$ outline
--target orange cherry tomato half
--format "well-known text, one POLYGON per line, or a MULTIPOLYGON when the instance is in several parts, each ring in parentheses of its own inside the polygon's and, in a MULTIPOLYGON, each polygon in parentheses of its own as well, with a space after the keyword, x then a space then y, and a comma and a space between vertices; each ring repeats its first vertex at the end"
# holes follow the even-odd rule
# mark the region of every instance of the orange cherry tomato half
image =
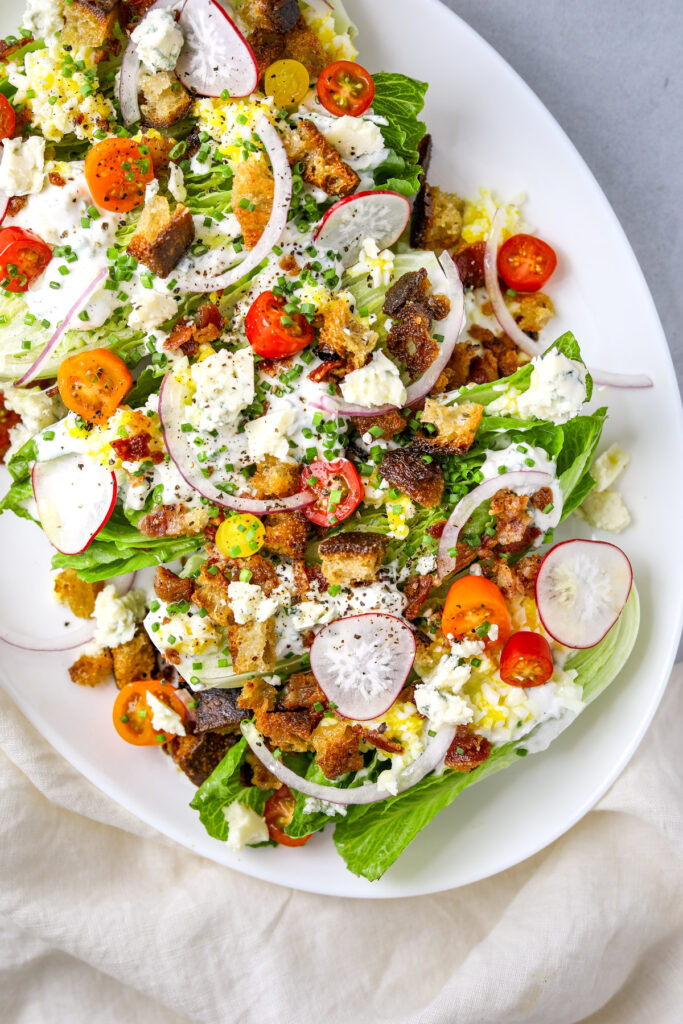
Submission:
POLYGON ((303 314, 294 312, 287 312, 284 298, 277 296, 271 291, 265 291, 259 295, 252 305, 245 319, 245 331, 251 346, 256 353, 266 359, 280 359, 296 354, 314 341, 314 329, 303 314))
POLYGON ((501 247, 498 254, 498 272, 509 289, 525 292, 535 292, 541 289, 552 275, 557 265, 557 257, 553 248, 541 239, 527 234, 517 234, 509 238, 501 247))
POLYGON ((118 356, 106 349, 99 348, 75 354, 63 360, 58 371, 57 383, 60 395, 67 408, 89 422, 101 423, 111 417, 132 385, 132 377, 126 365, 118 356))
POLYGON ((290 847, 301 847, 312 837, 313 833, 303 837, 297 838, 287 835, 284 830, 292 821, 296 800, 289 788, 283 784, 266 802, 264 814, 270 837, 279 844, 290 847))
POLYGON ((365 68, 353 61, 341 60, 329 65, 320 73, 317 84, 317 94, 322 105, 332 114, 340 117, 346 115, 357 117, 361 115, 371 106, 375 93, 375 86, 373 78, 365 68))
POLYGON ((0 286, 8 291, 16 293, 25 292, 32 281, 42 274, 52 258, 52 250, 40 237, 32 232, 16 226, 0 229, 0 286))
POLYGON ((12 136, 14 132, 16 123, 16 114, 11 104, 3 94, 0 94, 0 139, 8 138, 12 136))
POLYGON ((174 738, 175 734, 167 733, 154 729, 152 722, 152 713, 145 699, 149 692, 185 720, 186 712, 185 706, 175 693, 174 689, 169 683, 153 680, 140 680, 128 684, 119 691, 113 707, 113 724, 120 737, 132 745, 145 746, 159 746, 174 738))
POLYGON ((504 644, 510 635, 511 629, 510 617, 501 591, 492 581, 480 576, 468 575, 455 581, 451 587, 446 599, 442 620, 442 632, 447 639, 459 640, 466 639, 482 641, 488 647, 504 644), (490 639, 488 635, 489 627, 494 625, 498 626, 498 634, 495 640, 490 639))
POLYGON ((552 676, 554 669, 551 649, 547 640, 539 634, 528 631, 520 631, 510 636, 502 651, 500 661, 500 676, 505 683, 515 686, 532 687, 546 684, 552 676))
POLYGON ((317 501, 303 510, 308 519, 315 524, 326 527, 334 526, 348 518, 359 505, 364 495, 364 488, 355 466, 348 459, 338 458, 331 461, 320 460, 313 462, 304 468, 300 483, 316 493, 317 501))
POLYGON ((96 143, 88 152, 85 159, 85 174, 89 190, 95 203, 102 208, 117 212, 129 212, 144 202, 146 185, 153 180, 154 175, 151 157, 147 155, 143 156, 137 144, 129 139, 109 138, 96 143))

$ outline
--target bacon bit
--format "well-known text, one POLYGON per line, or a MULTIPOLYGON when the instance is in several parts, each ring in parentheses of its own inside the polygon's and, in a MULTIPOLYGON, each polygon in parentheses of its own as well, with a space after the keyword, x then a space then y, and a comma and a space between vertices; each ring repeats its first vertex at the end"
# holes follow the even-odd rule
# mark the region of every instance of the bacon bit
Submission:
POLYGON ((279 376, 280 373, 292 367, 294 363, 294 356, 281 359, 264 359, 259 365, 259 369, 270 377, 279 376))
POLYGON ((193 333, 193 339, 198 343, 214 341, 219 337, 225 325, 225 320, 216 306, 210 302, 206 302, 198 309, 195 326, 193 333))
POLYGON ((180 655, 176 649, 172 648, 169 648, 164 651, 164 658, 171 664, 175 666, 179 665, 181 661, 180 655))
POLYGON ((163 344, 163 348, 168 351, 174 351, 181 348, 192 340, 193 332, 193 323, 186 317, 181 317, 168 335, 163 344))
POLYGON ((434 581, 434 577, 431 573, 424 576, 411 575, 406 582, 404 593, 408 599, 408 603, 404 611, 404 617, 409 620, 417 618, 428 596, 434 581))
POLYGON ((0 39, 0 61, 6 63, 11 55, 28 44, 34 41, 32 36, 27 36, 22 38, 15 43, 11 44, 4 39, 0 39))
POLYGON ((294 256, 291 254, 284 254, 279 262, 279 267, 286 273, 291 276, 295 276, 299 274, 300 268, 294 256))
POLYGON ((10 198, 7 210, 7 215, 13 217, 17 215, 26 205, 28 200, 28 196, 15 196, 10 198))
POLYGON ((0 391, 0 463, 3 462, 11 443, 9 436, 10 430, 21 422, 20 416, 15 412, 5 407, 4 396, 0 391))
POLYGON ((66 180, 59 173, 54 171, 49 171, 48 176, 49 182, 53 185, 60 187, 64 187, 66 184, 66 180))
POLYGON ((362 736, 364 740, 377 748, 389 753, 403 753, 403 747, 401 743, 397 741, 383 736, 382 733, 382 726, 377 730, 363 730, 362 736))
POLYGON ((152 453, 149 446, 152 439, 150 433, 140 433, 128 438, 118 439, 111 442, 111 446, 114 450, 118 458, 125 462, 136 462, 150 459, 155 465, 163 461, 163 453, 158 451, 152 453))
POLYGON ((309 372, 308 376, 312 381, 317 382, 325 381, 330 376, 338 371, 346 368, 346 363, 342 360, 333 360, 335 361, 324 362, 318 367, 309 372))
POLYGON ((475 733, 470 732, 466 726, 460 725, 445 757, 445 767, 453 770, 463 772, 470 772, 489 758, 491 751, 491 744, 487 739, 475 733))
POLYGON ((446 525, 447 521, 445 520, 441 520, 426 528, 426 532, 435 539, 439 539, 441 537, 446 525))

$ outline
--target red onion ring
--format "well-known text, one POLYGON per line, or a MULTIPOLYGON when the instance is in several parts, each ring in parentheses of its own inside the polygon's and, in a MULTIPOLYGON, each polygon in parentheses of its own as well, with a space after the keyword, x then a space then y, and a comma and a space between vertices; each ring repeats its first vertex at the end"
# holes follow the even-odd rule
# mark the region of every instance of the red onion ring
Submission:
POLYGON ((488 294, 496 318, 501 327, 520 349, 530 356, 540 356, 543 352, 542 345, 532 340, 518 325, 507 307, 499 284, 497 263, 498 249, 503 226, 504 211, 500 208, 494 216, 486 244, 484 260, 485 281, 488 294))
MULTIPOLYGON (((269 751, 265 741, 252 722, 242 722, 240 728, 253 753, 271 773, 292 790, 322 801, 344 805, 365 805, 384 801, 393 796, 375 782, 352 788, 340 788, 313 783, 301 777, 289 769, 269 751)), ((422 754, 402 771, 398 779, 399 793, 404 792, 416 784, 441 764, 455 736, 456 727, 445 727, 429 740, 422 754)))
POLYGON ((16 386, 22 386, 29 383, 35 378, 40 367, 46 358, 56 346, 68 328, 70 322, 76 313, 87 301, 107 274, 107 268, 101 270, 72 306, 59 326, 45 346, 42 352, 25 373, 16 381, 16 386))
MULTIPOLYGON (((457 542, 462 529, 478 506, 484 501, 490 499, 502 488, 511 489, 532 486, 537 489, 554 483, 554 479, 550 474, 537 471, 525 471, 521 470, 498 475, 482 482, 458 502, 451 513, 439 541, 437 556, 437 570, 440 580, 444 578, 456 569, 456 557, 448 553, 456 548, 457 542)), ((561 504, 554 502, 558 520, 561 514, 561 504)))
POLYGON ((3 191, 0 191, 0 224, 3 220, 6 215, 9 204, 10 198, 8 194, 3 191))
POLYGON ((592 378, 594 385, 626 389, 641 389, 652 388, 654 385, 652 378, 643 374, 636 374, 630 375, 590 368, 589 372, 592 378))
MULTIPOLYGON (((138 98, 138 82, 141 62, 135 45, 130 38, 122 59, 119 80, 119 101, 122 117, 127 126, 140 120, 141 115, 138 98)), ((153 10, 176 6, 179 0, 157 0, 145 13, 145 17, 153 10)))

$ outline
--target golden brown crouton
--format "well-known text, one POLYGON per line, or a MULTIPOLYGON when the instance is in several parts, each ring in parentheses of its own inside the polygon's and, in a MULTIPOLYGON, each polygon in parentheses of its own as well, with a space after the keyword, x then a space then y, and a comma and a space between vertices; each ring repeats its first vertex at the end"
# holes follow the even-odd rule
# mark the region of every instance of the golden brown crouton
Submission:
POLYGON ((234 176, 232 194, 232 207, 241 227, 246 249, 253 249, 260 239, 271 216, 274 191, 274 181, 272 173, 259 155, 251 154, 248 160, 240 162, 234 176))
POLYGON ((251 485, 256 495, 260 498, 266 498, 287 497, 298 492, 300 484, 300 468, 297 464, 284 462, 270 455, 266 455, 264 460, 257 463, 256 471, 251 479, 251 485))
POLYGON ((382 534, 371 532, 345 532, 326 538, 319 546, 323 573, 329 584, 346 585, 357 583, 370 583, 377 579, 388 544, 388 538, 382 534))
POLYGON ((261 763, 251 750, 247 750, 245 760, 252 770, 251 784, 259 789, 264 790, 275 790, 280 788, 282 784, 280 780, 270 773, 266 767, 261 763))
POLYGON ((192 97, 173 71, 161 71, 153 74, 143 73, 139 75, 139 87, 142 97, 140 106, 143 123, 156 129, 170 128, 188 114, 192 105, 192 97))
POLYGON ((239 709, 254 710, 258 709, 269 710, 274 710, 277 693, 276 688, 258 676, 245 682, 237 700, 237 705, 239 709))
POLYGON ((155 511, 142 516, 138 523, 138 530, 146 536, 154 538, 165 537, 193 536, 202 533, 209 521, 208 511, 204 508, 189 509, 182 504, 163 506, 155 511))
POLYGON ((68 669, 71 680, 78 685, 95 686, 102 682, 110 676, 112 669, 112 658, 109 650, 105 649, 94 655, 82 654, 72 666, 68 669))
POLYGON ((298 0, 245 0, 240 10, 240 14, 248 27, 262 29, 275 33, 284 34, 291 30, 299 20, 301 13, 298 0))
POLYGON ((416 379, 425 372, 438 356, 439 346, 435 339, 431 337, 432 319, 427 309, 418 303, 409 302, 400 311, 387 336, 387 349, 398 362, 404 365, 410 377, 416 379))
POLYGON ((436 429, 436 433, 429 434, 423 431, 414 438, 412 446, 419 451, 461 455, 467 452, 474 442, 483 412, 483 406, 475 403, 447 406, 429 397, 425 403, 425 407, 421 417, 421 424, 432 424, 436 429))
POLYGON ((510 302, 510 309, 514 318, 522 330, 526 332, 540 332, 545 326, 556 314, 552 301, 548 296, 541 292, 520 294, 510 302))
POLYGON ((338 298, 328 308, 324 316, 324 321, 319 340, 320 345, 338 354, 347 364, 349 368, 358 369, 365 365, 378 340, 378 333, 364 326, 352 312, 343 298, 338 298))
POLYGON ((93 614, 96 595, 103 589, 104 583, 100 582, 92 584, 80 579, 74 569, 66 569, 57 574, 54 581, 54 592, 59 601, 68 605, 72 613, 80 618, 87 619, 93 614))
POLYGON ((116 4, 108 2, 87 2, 87 0, 75 0, 62 9, 65 20, 65 26, 61 33, 60 40, 61 45, 79 50, 85 46, 101 47, 106 40, 113 36, 117 20, 116 4))
POLYGON ((152 678, 156 671, 156 651, 143 627, 139 626, 133 639, 111 649, 114 678, 119 689, 131 682, 139 680, 152 678))
POLYGON ((332 722, 326 719, 314 731, 311 738, 312 744, 316 752, 316 760, 326 778, 334 779, 350 771, 362 769, 364 762, 359 750, 359 737, 353 728, 341 722, 332 722))
POLYGON ((214 732, 205 732, 198 735, 177 736, 165 745, 165 749, 180 768, 196 786, 200 786, 213 772, 230 748, 236 741, 236 737, 214 732))
POLYGON ((159 566, 156 571, 154 583, 154 590, 157 597, 166 602, 176 602, 184 600, 190 601, 194 587, 193 579, 182 578, 163 566, 159 566))
POLYGON ((203 565, 197 585, 192 595, 192 602, 198 607, 205 609, 210 619, 217 625, 228 626, 233 620, 228 597, 228 580, 219 572, 213 576, 207 573, 207 567, 203 565))
POLYGON ((259 553, 245 558, 230 558, 225 561, 225 574, 233 581, 239 580, 242 572, 247 569, 249 575, 248 582, 254 585, 258 585, 268 597, 281 583, 273 564, 266 558, 259 553))
POLYGON ((360 434, 364 434, 376 427, 380 429, 380 433, 375 432, 378 439, 391 440, 405 429, 408 421, 399 410, 391 410, 390 412, 375 416, 351 417, 351 421, 360 434))
POLYGON ((328 65, 329 60, 319 38, 307 24, 301 16, 295 26, 285 35, 285 58, 299 61, 308 71, 311 79, 317 79, 321 72, 328 65))
POLYGON ((228 629, 228 643, 235 673, 254 672, 271 672, 275 665, 276 632, 274 617, 264 622, 251 622, 245 625, 235 624, 230 625, 228 629))
POLYGON ((170 153, 177 144, 177 140, 169 136, 159 136, 143 135, 139 143, 148 149, 154 173, 157 177, 168 169, 171 162, 170 153))
POLYGON ((422 202, 415 204, 411 228, 411 245, 415 248, 430 249, 440 254, 442 250, 455 247, 460 238, 462 229, 462 213, 465 205, 457 194, 445 192, 437 187, 426 184, 422 196, 422 202))
POLYGON ((279 692, 277 699, 277 708, 285 710, 294 710, 302 708, 319 711, 328 707, 327 699, 318 684, 312 672, 293 673, 279 692))
POLYGON ((264 518, 265 533, 264 546, 269 552, 293 558, 303 558, 306 550, 309 530, 309 522, 305 515, 299 511, 274 514, 264 518))
POLYGON ((127 246, 127 252, 148 267, 156 275, 163 278, 167 277, 178 263, 193 241, 195 236, 194 222, 189 211, 184 205, 178 204, 172 213, 168 200, 163 196, 155 195, 145 204, 136 229, 127 246))
POLYGON ((278 712, 269 712, 258 709, 255 712, 255 724, 260 733, 268 739, 272 745, 279 747, 284 751, 294 752, 309 750, 312 732, 320 720, 321 715, 305 710, 278 712))
POLYGON ((303 163, 302 177, 305 181, 321 189, 329 195, 343 198, 354 192, 360 181, 358 175, 343 161, 338 153, 311 121, 303 120, 285 135, 283 139, 291 165, 303 163))
POLYGON ((197 691, 194 695, 195 732, 218 731, 230 732, 237 730, 241 721, 248 716, 248 712, 240 708, 237 703, 239 691, 234 688, 214 688, 201 691, 197 691))
POLYGON ((444 481, 442 469, 436 462, 426 463, 423 457, 411 446, 388 452, 384 455, 380 470, 381 476, 391 485, 397 488, 418 503, 428 508, 436 507, 441 500, 444 488, 444 481))

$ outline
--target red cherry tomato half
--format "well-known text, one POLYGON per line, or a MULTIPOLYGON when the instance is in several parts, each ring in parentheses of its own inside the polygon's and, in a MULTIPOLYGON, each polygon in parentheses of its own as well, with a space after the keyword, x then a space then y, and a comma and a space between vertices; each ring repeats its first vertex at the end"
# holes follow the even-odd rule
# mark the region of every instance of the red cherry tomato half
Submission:
POLYGON ((52 258, 52 250, 40 237, 32 232, 16 226, 0 229, 0 287, 14 293, 25 292, 32 281, 42 274, 52 258))
POLYGON ((375 93, 375 85, 372 77, 367 70, 357 63, 345 60, 341 60, 328 65, 319 76, 317 84, 317 91, 320 102, 330 113, 340 117, 346 115, 357 117, 361 115, 371 106, 375 93))
POLYGON ((312 833, 306 836, 298 838, 288 836, 284 830, 292 820, 296 799, 287 786, 283 785, 266 802, 264 814, 270 837, 279 844, 290 847, 301 847, 312 837, 312 833))
POLYGON ((520 631, 511 636, 502 650, 500 662, 500 674, 503 681, 512 686, 530 687, 542 685, 548 682, 552 675, 554 669, 551 649, 547 640, 541 635, 528 631, 520 631))
POLYGON ((304 468, 301 479, 302 484, 315 492, 318 501, 304 509, 304 513, 311 522, 324 527, 333 526, 348 518, 361 502, 364 494, 364 488, 355 466, 347 459, 339 458, 328 462, 323 460, 316 461, 304 468))
POLYGON ((535 292, 541 289, 552 275, 557 265, 557 257, 553 248, 541 239, 527 234, 517 234, 509 238, 501 247, 498 254, 498 272, 509 289, 525 292, 535 292))
POLYGON ((254 351, 259 355, 268 359, 284 358, 296 354, 314 341, 314 329, 303 314, 292 312, 288 313, 285 308, 286 304, 283 298, 275 295, 272 291, 266 291, 259 295, 252 305, 245 320, 245 329, 247 337, 254 351))
POLYGON ((0 139, 10 138, 13 134, 15 129, 16 119, 15 111, 10 103, 4 95, 0 93, 0 139))

